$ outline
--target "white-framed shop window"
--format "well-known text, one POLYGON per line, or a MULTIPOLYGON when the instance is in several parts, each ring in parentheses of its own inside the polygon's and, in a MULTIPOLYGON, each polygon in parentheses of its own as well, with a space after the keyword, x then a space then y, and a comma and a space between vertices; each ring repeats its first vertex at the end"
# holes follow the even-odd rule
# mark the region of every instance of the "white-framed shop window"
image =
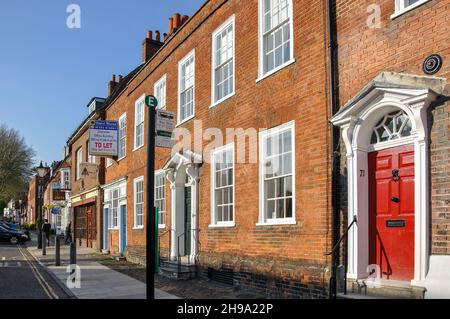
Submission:
POLYGON ((235 94, 235 17, 234 15, 212 33, 212 106, 216 105, 235 94))
POLYGON ((155 174, 155 205, 158 209, 158 224, 159 228, 165 228, 166 224, 166 203, 165 180, 165 173, 164 171, 160 171, 155 174))
POLYGON ((167 76, 165 75, 155 83, 154 88, 154 95, 157 99, 158 103, 157 109, 165 109, 166 107, 166 82, 167 76))
POLYGON ((293 7, 292 0, 259 0, 259 69, 259 75, 260 79, 270 75, 276 72, 286 66, 294 62, 293 20, 293 7))
POLYGON ((295 224, 295 122, 292 121, 280 126, 261 132, 259 140, 260 160, 260 208, 259 225, 276 224, 295 224))
POLYGON ((217 149, 212 153, 211 164, 211 227, 217 226, 224 227, 231 227, 235 226, 235 211, 234 207, 235 197, 234 183, 235 185, 234 162, 234 143, 229 144, 217 149))
POLYGON ((194 50, 179 62, 179 71, 178 100, 178 124, 181 124, 185 122, 194 117, 195 111, 195 52, 194 50))
POLYGON ((145 95, 144 95, 138 99, 135 104, 135 113, 134 134, 134 150, 136 150, 144 146, 144 134, 145 104, 145 95))
POLYGON ((134 192, 134 228, 143 228, 144 226, 144 177, 143 176, 136 178, 134 181, 133 194, 134 192))

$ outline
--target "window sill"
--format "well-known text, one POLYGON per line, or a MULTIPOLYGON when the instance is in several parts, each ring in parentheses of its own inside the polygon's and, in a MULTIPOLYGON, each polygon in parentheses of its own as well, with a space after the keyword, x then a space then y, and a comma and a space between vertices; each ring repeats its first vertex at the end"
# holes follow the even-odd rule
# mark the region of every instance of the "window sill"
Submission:
POLYGON ((143 148, 144 147, 144 143, 143 145, 136 147, 133 149, 133 152, 137 151, 143 148))
POLYGON ((426 3, 431 0, 421 0, 401 10, 394 13, 390 16, 391 20, 392 20, 414 9, 426 3))
POLYGON ((136 230, 144 230, 144 226, 140 226, 138 227, 134 227, 131 229, 136 230))
POLYGON ((257 83, 267 78, 283 69, 292 64, 296 62, 296 60, 294 59, 292 59, 288 61, 274 69, 259 77, 256 81, 256 83, 257 83))
POLYGON ((256 225, 257 227, 272 226, 292 225, 297 225, 297 222, 294 220, 290 219, 286 219, 284 220, 278 220, 268 221, 261 223, 257 223, 256 225))
POLYGON ((158 225, 158 229, 163 230, 167 227, 166 226, 165 224, 163 225, 158 225))
POLYGON ((182 126, 180 125, 184 124, 189 121, 195 117, 195 114, 191 116, 178 123, 176 126, 177 127, 182 126))
POLYGON ((209 106, 210 109, 214 108, 223 102, 224 102, 229 99, 233 97, 234 95, 235 97, 235 92, 234 92, 230 94, 221 99, 216 102, 215 102, 209 106))
POLYGON ((117 163, 125 159, 127 157, 125 156, 122 157, 118 159, 117 158, 117 163))
POLYGON ((235 222, 232 222, 228 223, 223 223, 215 224, 211 224, 207 227, 212 228, 232 228, 236 227, 236 226, 235 222))
POLYGON ((108 228, 109 231, 118 231, 119 230, 118 226, 117 228, 108 228))

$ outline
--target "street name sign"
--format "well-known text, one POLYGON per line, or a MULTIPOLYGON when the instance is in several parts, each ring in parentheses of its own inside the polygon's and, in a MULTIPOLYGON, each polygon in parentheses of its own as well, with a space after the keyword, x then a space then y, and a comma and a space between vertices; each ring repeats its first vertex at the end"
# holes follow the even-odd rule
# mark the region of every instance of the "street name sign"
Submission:
POLYGON ((157 110, 156 119, 156 126, 155 145, 156 147, 167 148, 172 148, 174 144, 174 140, 172 138, 173 132, 175 128, 175 113, 162 110, 157 110))
POLYGON ((89 154, 92 156, 105 156, 110 157, 117 156, 118 152, 118 122, 114 121, 91 121, 90 125, 89 134, 89 154))

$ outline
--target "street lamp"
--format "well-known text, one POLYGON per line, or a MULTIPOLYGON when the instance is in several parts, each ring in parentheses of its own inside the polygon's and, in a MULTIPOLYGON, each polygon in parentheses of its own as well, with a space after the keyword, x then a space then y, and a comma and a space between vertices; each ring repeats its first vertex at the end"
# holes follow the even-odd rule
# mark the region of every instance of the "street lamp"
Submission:
POLYGON ((38 212, 39 220, 40 222, 38 226, 39 230, 38 243, 38 249, 42 249, 42 210, 43 190, 43 186, 44 184, 42 179, 47 173, 49 168, 43 165, 42 161, 41 160, 39 167, 36 168, 37 173, 38 177, 38 212))

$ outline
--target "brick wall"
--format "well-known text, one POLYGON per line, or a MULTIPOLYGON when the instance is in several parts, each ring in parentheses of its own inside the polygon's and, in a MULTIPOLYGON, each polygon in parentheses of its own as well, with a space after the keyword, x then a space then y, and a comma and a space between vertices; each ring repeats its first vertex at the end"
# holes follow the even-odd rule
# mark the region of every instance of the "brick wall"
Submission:
MULTIPOLYGON (((366 22, 369 16, 367 9, 372 1, 357 0, 353 1, 337 1, 336 10, 337 19, 338 45, 339 91, 340 103, 341 107, 371 80, 382 71, 391 71, 410 74, 423 75, 422 64, 426 57, 437 52, 443 57, 444 64, 439 72, 435 76, 449 79, 450 69, 449 63, 450 51, 448 44, 450 40, 450 27, 448 22, 448 13, 450 4, 446 1, 432 0, 421 6, 394 19, 390 17, 394 10, 394 1, 388 0, 377 1, 381 9, 381 28, 370 29, 366 22)), ((431 107, 429 116, 430 120, 431 206, 432 214, 431 218, 432 254, 450 254, 450 215, 449 211, 450 197, 450 168, 448 160, 450 145, 449 102, 441 101, 431 107)), ((346 213, 346 178, 345 157, 343 157, 341 171, 341 186, 342 210, 346 213)))
MULTIPOLYGON (((178 62, 195 48, 196 59, 195 120, 202 120, 203 128, 216 127, 225 132, 226 128, 248 128, 263 129, 275 127, 295 119, 296 171, 296 225, 258 227, 259 204, 258 191, 258 164, 236 164, 235 203, 236 227, 223 229, 210 228, 210 165, 206 163, 200 169, 199 219, 200 237, 200 255, 207 254, 208 258, 202 261, 204 266, 218 267, 226 262, 224 255, 234 256, 238 261, 237 270, 246 265, 246 271, 268 276, 278 276, 314 286, 317 282, 308 275, 310 264, 321 274, 321 285, 326 285, 328 259, 324 255, 329 249, 330 236, 329 189, 329 165, 327 157, 328 111, 325 97, 326 61, 326 48, 324 37, 326 18, 322 1, 294 1, 294 63, 262 81, 256 82, 258 75, 258 0, 241 1, 232 0, 228 1, 210 1, 192 18, 189 23, 168 40, 158 55, 131 81, 123 94, 126 98, 112 107, 107 113, 107 119, 117 119, 127 109, 127 158, 106 170, 106 181, 110 182, 124 175, 128 176, 127 186, 129 226, 133 217, 132 182, 134 178, 145 174, 145 148, 133 153, 134 102, 144 94, 151 94, 155 82, 167 73, 167 109, 176 113, 178 100, 178 62), (211 33, 235 13, 236 43, 236 95, 211 109, 211 33), (276 262, 278 271, 260 265, 276 262), (295 270, 283 269, 289 263, 296 265, 295 270), (312 64, 311 57, 317 57, 312 64)), ((128 249, 133 250, 144 244, 144 235, 129 229, 128 249)), ((170 156, 170 151, 158 149, 156 155, 156 169, 161 169, 170 156)), ((167 230, 170 226, 170 189, 166 182, 167 230)), ((181 125, 193 132, 194 124, 192 120, 181 125)), ((163 248, 168 248, 168 235, 160 242, 163 248)))

